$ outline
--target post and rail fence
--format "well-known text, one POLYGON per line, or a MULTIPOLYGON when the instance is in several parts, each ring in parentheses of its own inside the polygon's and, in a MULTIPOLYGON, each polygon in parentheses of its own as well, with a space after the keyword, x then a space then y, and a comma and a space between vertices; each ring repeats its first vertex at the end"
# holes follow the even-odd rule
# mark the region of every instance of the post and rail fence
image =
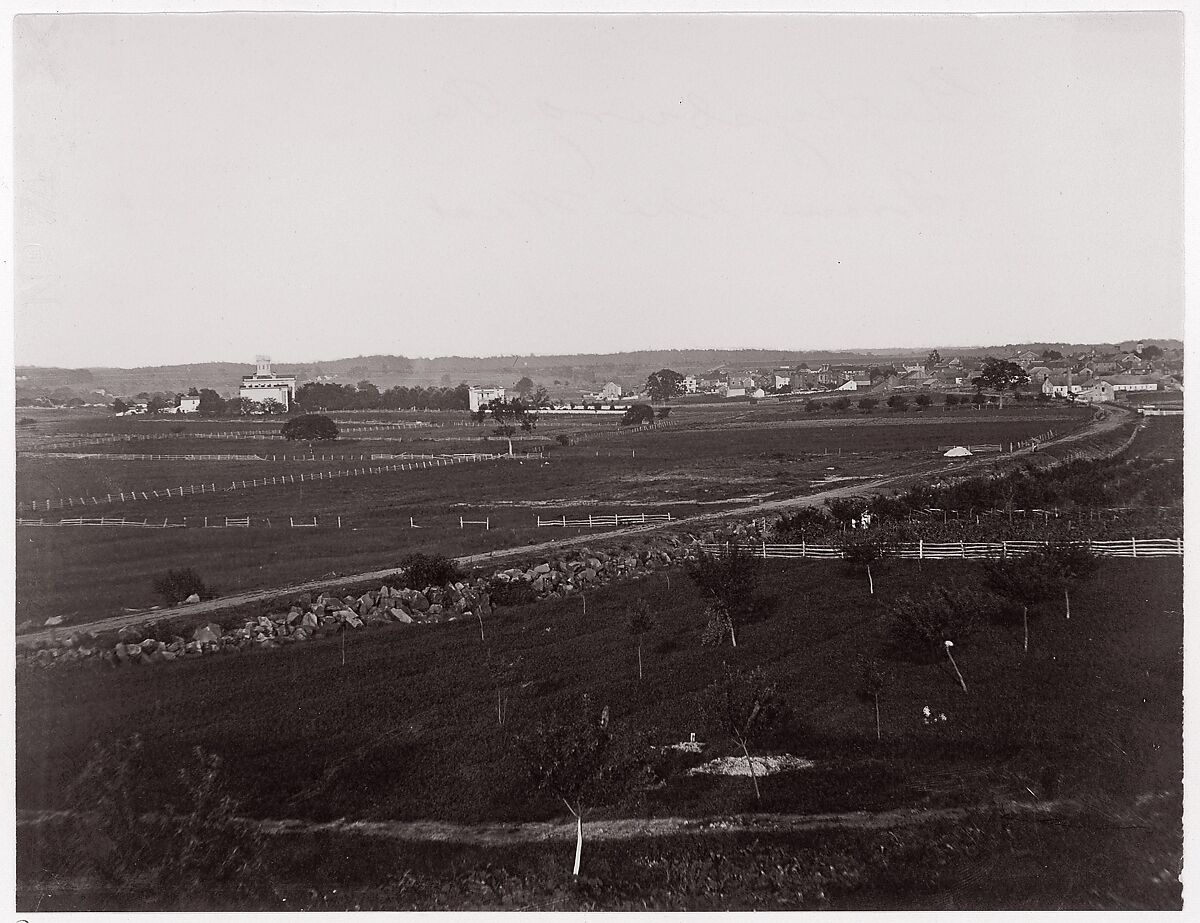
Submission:
MULTIPOLYGON (((882 556, 903 559, 930 560, 993 560, 1024 556, 1044 549, 1053 543, 1044 541, 958 542, 918 542, 892 545, 881 549, 882 556)), ((1143 558, 1174 557, 1183 556, 1183 538, 1141 539, 1132 537, 1127 540, 1087 540, 1074 543, 1088 548, 1093 554, 1103 557, 1143 558)), ((760 558, 845 559, 845 547, 818 544, 753 542, 735 544, 740 549, 760 558)), ((728 554, 735 545, 731 543, 697 543, 701 551, 714 554, 728 554)))

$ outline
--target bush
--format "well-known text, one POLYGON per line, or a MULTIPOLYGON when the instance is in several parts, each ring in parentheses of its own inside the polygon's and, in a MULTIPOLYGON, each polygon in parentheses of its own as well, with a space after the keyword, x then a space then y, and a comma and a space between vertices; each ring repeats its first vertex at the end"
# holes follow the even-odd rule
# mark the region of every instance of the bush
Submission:
POLYGON ((427 587, 436 586, 440 587, 461 580, 462 570, 454 559, 438 554, 428 555, 420 552, 407 555, 400 562, 400 566, 404 571, 405 586, 412 589, 423 590, 427 587))
POLYGON ((529 582, 520 579, 506 580, 497 577, 493 577, 486 588, 492 605, 508 607, 530 604, 537 600, 537 593, 529 582))
POLYGON ((867 413, 871 413, 874 407, 876 407, 879 403, 878 399, 871 397, 863 397, 857 402, 860 409, 867 413))
POLYGON ((954 406, 958 405, 959 401, 959 397, 954 394, 946 394, 944 398, 944 402, 946 406, 954 406))
POLYGON ((932 402, 932 398, 928 394, 922 393, 916 396, 914 400, 918 407, 923 408, 930 406, 932 402))
POLYGON ((811 399, 805 401, 804 410, 809 413, 814 413, 820 411, 821 407, 821 404, 815 400, 811 399))
POLYGON ((646 423, 653 423, 655 416, 654 410, 649 404, 637 403, 628 408, 620 421, 620 425, 624 426, 629 425, 636 425, 646 423))
POLYGON ((290 419, 282 426, 281 433, 286 440, 333 440, 338 438, 339 429, 336 423, 327 416, 316 414, 304 414, 290 419))
POLYGON ((897 412, 906 410, 909 402, 907 396, 896 394, 890 396, 887 400, 887 405, 892 412, 897 412))
POLYGON ((210 591, 198 574, 192 568, 185 568, 180 570, 168 570, 166 574, 154 580, 153 587, 155 593, 163 597, 168 605, 174 605, 183 601, 193 594, 203 598, 207 595, 211 595, 210 591))
POLYGON ((193 908, 197 899, 224 903, 231 899, 266 895, 272 890, 260 858, 264 850, 263 836, 239 821, 239 805, 227 789, 219 757, 194 748, 194 762, 179 770, 180 796, 178 803, 148 804, 144 780, 149 774, 141 738, 137 735, 107 746, 94 745, 91 757, 69 791, 69 802, 78 815, 70 830, 70 851, 79 868, 129 897, 138 892, 169 894, 193 908))
POLYGON ((669 418, 672 408, 668 407, 660 407, 657 412, 657 419, 664 420, 669 418))
POLYGON ((557 443, 562 446, 569 446, 571 443, 570 437, 565 434, 559 434, 555 437, 557 443))
POLYGON ((841 411, 847 410, 850 406, 850 399, 844 396, 841 396, 832 401, 831 405, 834 410, 841 411))

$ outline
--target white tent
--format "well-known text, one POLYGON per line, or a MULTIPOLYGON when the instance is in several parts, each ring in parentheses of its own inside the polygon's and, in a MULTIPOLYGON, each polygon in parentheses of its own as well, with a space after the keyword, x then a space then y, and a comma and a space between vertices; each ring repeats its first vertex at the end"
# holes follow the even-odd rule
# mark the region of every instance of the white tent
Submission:
POLYGON ((952 458, 969 457, 974 454, 964 446, 956 446, 944 453, 944 457, 952 458))

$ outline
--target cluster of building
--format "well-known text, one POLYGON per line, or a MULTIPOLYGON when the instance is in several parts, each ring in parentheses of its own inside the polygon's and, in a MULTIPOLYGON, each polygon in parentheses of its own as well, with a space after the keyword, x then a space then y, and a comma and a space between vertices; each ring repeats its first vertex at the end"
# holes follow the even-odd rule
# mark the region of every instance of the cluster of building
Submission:
MULTIPOLYGON (((954 356, 944 360, 934 351, 925 359, 866 367, 861 366, 821 364, 814 368, 803 362, 797 366, 738 370, 718 369, 701 374, 687 374, 684 379, 685 392, 733 397, 762 397, 768 394, 876 391, 971 388, 982 367, 982 358, 954 356)), ((1099 354, 1095 349, 1067 356, 1054 352, 1021 351, 1001 357, 1019 366, 1029 375, 1029 384, 1022 390, 1088 402, 1110 401, 1121 392, 1182 390, 1183 350, 1165 352, 1139 343, 1135 350, 1099 354)))

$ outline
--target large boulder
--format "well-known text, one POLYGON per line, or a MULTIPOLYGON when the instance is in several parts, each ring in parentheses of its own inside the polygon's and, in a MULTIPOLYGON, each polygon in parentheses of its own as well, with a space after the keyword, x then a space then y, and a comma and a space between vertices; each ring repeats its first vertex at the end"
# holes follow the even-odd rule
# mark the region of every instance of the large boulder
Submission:
POLYGON ((316 628, 319 623, 318 615, 313 612, 308 612, 303 615, 300 621, 300 627, 310 631, 316 628))
POLYGON ((214 623, 209 624, 199 627, 193 632, 193 641, 201 643, 219 643, 221 637, 222 631, 220 626, 214 623))
POLYGON ((44 623, 45 626, 56 626, 62 624, 65 620, 65 616, 54 616, 46 619, 44 623))
POLYGON ((393 608, 388 610, 391 618, 397 622, 407 624, 413 624, 414 620, 409 614, 402 609, 397 608, 393 608))
POLYGON ((431 605, 430 601, 423 593, 415 592, 410 602, 410 606, 417 611, 422 612, 428 611, 431 605))
POLYGON ((183 602, 186 604, 192 603, 196 603, 200 602, 200 598, 198 594, 192 592, 183 602))

